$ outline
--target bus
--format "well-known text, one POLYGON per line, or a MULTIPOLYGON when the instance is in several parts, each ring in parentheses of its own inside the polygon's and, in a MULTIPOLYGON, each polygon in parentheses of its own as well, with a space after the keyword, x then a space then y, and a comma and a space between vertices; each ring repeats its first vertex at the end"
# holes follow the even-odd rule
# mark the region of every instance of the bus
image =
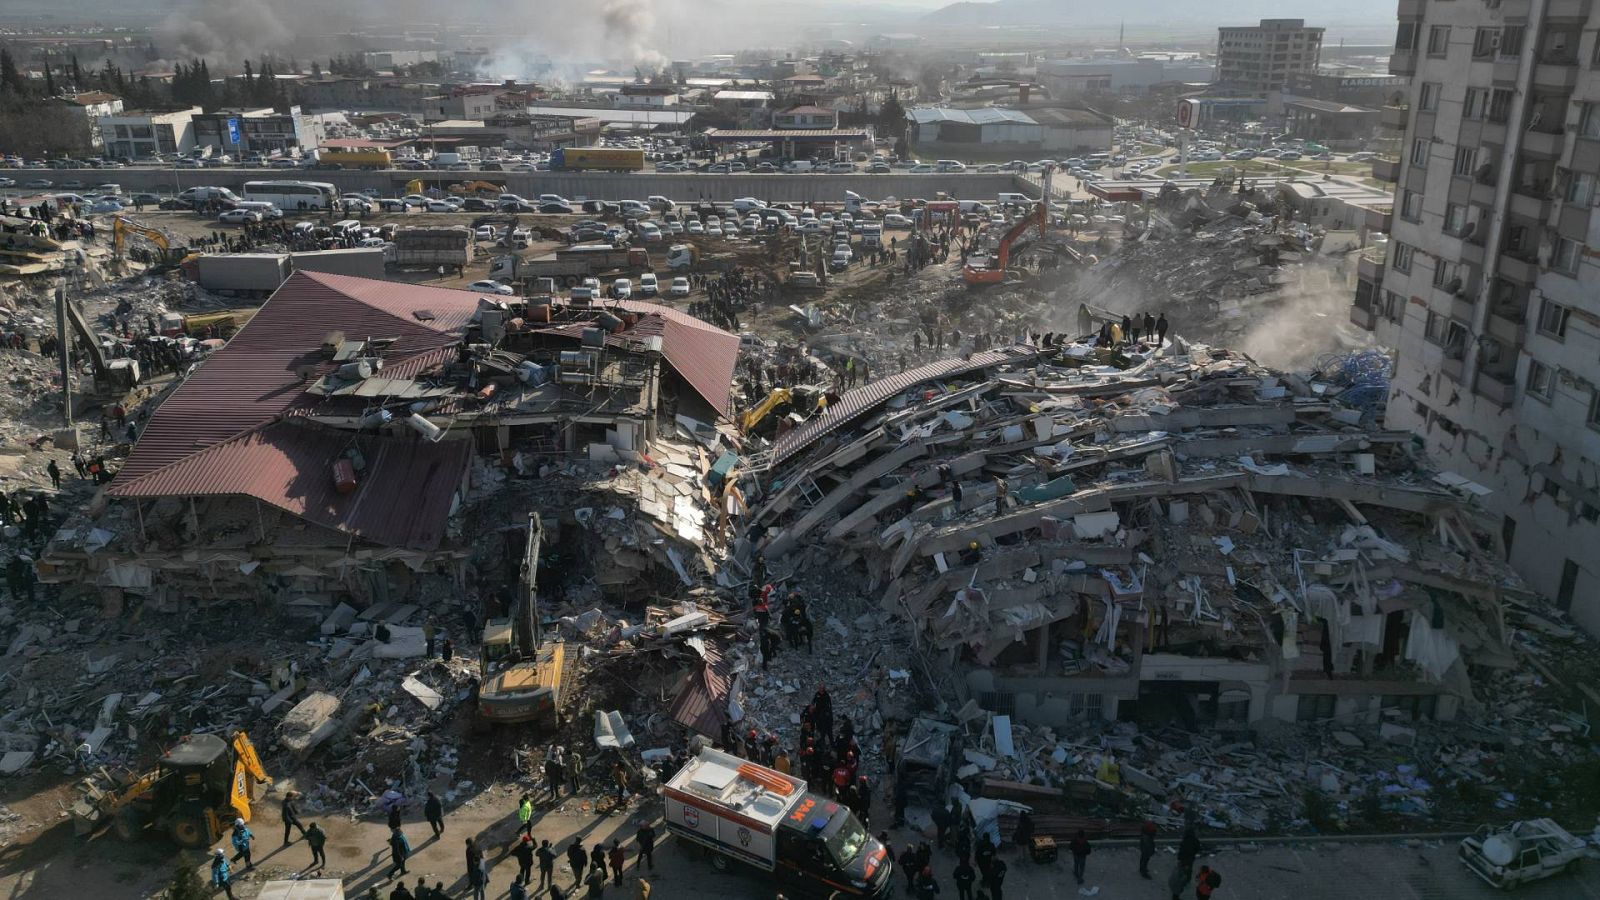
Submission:
POLYGON ((270 202, 286 213, 312 209, 333 209, 337 204, 340 196, 337 188, 332 183, 287 180, 247 181, 243 186, 244 200, 270 202))

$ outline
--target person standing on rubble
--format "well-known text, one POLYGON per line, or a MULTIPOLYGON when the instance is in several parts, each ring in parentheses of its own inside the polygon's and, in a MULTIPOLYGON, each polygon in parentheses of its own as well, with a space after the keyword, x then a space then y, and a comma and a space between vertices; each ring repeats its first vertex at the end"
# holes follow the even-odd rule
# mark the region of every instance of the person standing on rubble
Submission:
POLYGON ((825 685, 820 685, 812 699, 816 717, 815 722, 817 731, 827 743, 831 744, 834 737, 834 724, 832 700, 825 685))
POLYGON ((546 757, 544 763, 544 772, 552 804, 560 799, 560 792, 565 773, 563 757, 563 748, 557 744, 546 757))
POLYGON ((221 888, 228 900, 235 900, 231 885, 232 880, 229 863, 222 848, 216 848, 211 861, 211 883, 214 888, 221 888))
POLYGON ((312 853, 312 860, 310 868, 319 870, 326 865, 325 847, 327 836, 317 823, 313 822, 305 831, 304 836, 308 846, 312 853))
POLYGON ((291 842, 291 828, 298 828, 302 837, 306 836, 306 830, 301 821, 298 812, 298 801, 301 794, 297 791, 288 791, 282 802, 281 815, 284 831, 283 845, 288 846, 291 842))
POLYGON ((567 752, 567 775, 571 792, 575 795, 579 793, 581 785, 580 784, 584 768, 584 760, 575 746, 567 752))
POLYGON ((252 847, 253 836, 242 818, 236 818, 231 835, 231 843, 235 850, 232 860, 236 862, 242 859, 245 864, 245 870, 247 871, 253 868, 252 847))
POLYGON ((52 480, 53 484, 55 490, 59 491, 61 486, 61 471, 56 460, 51 459, 47 465, 47 472, 52 480))
POLYGON ((1164 346, 1165 338, 1169 328, 1168 322, 1163 310, 1155 323, 1155 332, 1157 336, 1157 348, 1164 346))
POLYGON ((1069 848, 1073 857, 1073 870, 1075 879, 1079 885, 1083 884, 1087 860, 1093 849, 1084 830, 1080 829, 1070 843, 1069 848))
POLYGON ((759 647, 763 670, 766 671, 770 669, 770 661, 777 655, 780 645, 780 641, 777 635, 769 628, 761 628, 759 638, 759 647))
POLYGON ((995 515, 999 516, 1003 514, 1010 487, 1004 477, 999 476, 995 476, 993 480, 996 492, 995 495, 995 515))
POLYGON ((442 801, 435 792, 429 790, 424 805, 424 814, 435 838, 441 837, 444 829, 442 801))

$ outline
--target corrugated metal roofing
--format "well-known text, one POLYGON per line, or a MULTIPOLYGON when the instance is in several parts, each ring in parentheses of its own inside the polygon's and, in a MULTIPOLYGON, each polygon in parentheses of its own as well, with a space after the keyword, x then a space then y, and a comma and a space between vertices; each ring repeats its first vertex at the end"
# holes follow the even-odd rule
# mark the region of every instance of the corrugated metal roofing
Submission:
POLYGON ((391 338, 395 341, 384 353, 386 377, 407 377, 449 359, 479 300, 475 293, 320 273, 299 272, 287 279, 253 318, 224 347, 213 354, 158 408, 107 493, 114 497, 157 497, 228 493, 249 495, 295 514, 356 533, 395 536, 399 527, 408 529, 405 547, 430 539, 418 515, 440 499, 413 489, 393 492, 410 504, 398 518, 417 518, 391 527, 365 520, 340 525, 337 504, 308 507, 302 499, 312 495, 272 466, 278 457, 285 462, 319 461, 303 477, 331 487, 331 458, 310 446, 305 457, 284 442, 305 432, 273 432, 271 442, 253 434, 284 417, 314 409, 321 400, 305 392, 307 384, 336 367, 319 352, 323 341, 331 332, 343 332, 345 339, 391 338), (428 322, 414 318, 420 310, 432 314, 428 322))
POLYGON ((807 448, 825 436, 854 421, 898 395, 919 385, 939 379, 956 377, 989 367, 1027 362, 1039 356, 1038 348, 1022 345, 1014 346, 973 354, 969 357, 953 357, 883 378, 846 392, 822 414, 779 437, 774 443, 771 464, 776 466, 807 448))
POLYGON ((727 707, 734 680, 733 667, 716 647, 706 644, 703 657, 685 677, 668 710, 670 716, 676 721, 704 735, 715 736, 720 734, 722 724, 727 720, 727 707))
POLYGON ((971 109, 962 109, 946 107, 915 107, 907 111, 907 115, 918 124, 926 124, 934 122, 951 122, 975 125, 995 124, 1005 122, 1032 125, 1040 124, 1026 113, 1019 110, 999 107, 983 107, 971 109))
POLYGON ((630 311, 658 316, 663 320, 663 354, 669 364, 719 413, 727 414, 730 408, 730 393, 739 351, 739 340, 737 336, 672 307, 640 301, 619 301, 618 305, 630 311))

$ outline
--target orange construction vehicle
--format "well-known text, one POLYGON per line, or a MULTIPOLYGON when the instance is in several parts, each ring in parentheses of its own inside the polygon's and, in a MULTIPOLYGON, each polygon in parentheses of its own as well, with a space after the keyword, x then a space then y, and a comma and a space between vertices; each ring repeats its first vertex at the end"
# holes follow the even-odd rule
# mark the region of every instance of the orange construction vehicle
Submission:
POLYGON ((970 258, 963 270, 963 281, 970 286, 997 284, 1005 281, 1011 253, 1015 245, 1032 227, 1037 226, 1040 238, 1044 237, 1048 213, 1048 204, 1042 201, 1037 203, 1032 211, 1013 225, 1001 238, 993 256, 970 258))

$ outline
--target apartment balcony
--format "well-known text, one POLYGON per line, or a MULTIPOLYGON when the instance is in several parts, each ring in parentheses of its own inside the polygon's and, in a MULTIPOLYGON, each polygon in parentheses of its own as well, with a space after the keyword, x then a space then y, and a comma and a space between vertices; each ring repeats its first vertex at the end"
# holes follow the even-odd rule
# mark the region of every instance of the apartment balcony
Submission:
POLYGON ((1373 177, 1377 180, 1389 183, 1394 183, 1398 181, 1401 165, 1399 160, 1377 158, 1373 160, 1373 177))
POLYGON ((1375 308, 1369 303, 1365 306, 1358 304, 1352 304, 1350 311, 1350 319, 1351 323, 1365 331, 1371 332, 1375 330, 1377 316, 1375 308))
POLYGON ((1577 204, 1567 203, 1562 205, 1558 219, 1558 229, 1563 235, 1570 236, 1587 235, 1590 227, 1591 213, 1589 207, 1577 204))
POLYGON ((1532 254, 1516 255, 1509 251, 1501 255, 1499 273, 1502 277, 1517 283, 1531 286, 1537 282, 1538 272, 1537 259, 1532 254))
POLYGON ((1518 186, 1512 194, 1510 200, 1510 210, 1515 215, 1543 223, 1549 219, 1553 204, 1548 192, 1549 188, 1545 185, 1518 186))
POLYGON ((1381 107, 1379 121, 1380 127, 1400 132, 1404 132, 1409 122, 1410 110, 1408 106, 1400 105, 1381 107))
POLYGON ((1519 63, 1517 57, 1498 57, 1493 65, 1491 78, 1495 85, 1508 87, 1516 84, 1519 70, 1519 63))
POLYGON ((1396 49, 1391 54, 1389 61, 1389 73, 1393 75, 1414 76, 1416 69, 1417 53, 1413 50, 1402 50, 1396 49))
POLYGON ((1486 332, 1492 337, 1512 347, 1520 346, 1526 335, 1525 313, 1514 306, 1491 307, 1487 322, 1486 332))
POLYGON ((1528 155, 1557 160, 1563 152, 1565 140, 1564 127, 1561 122, 1530 127, 1523 136, 1522 151, 1528 155))
POLYGON ((1474 387, 1475 392, 1504 408, 1511 406, 1515 397, 1515 373, 1482 369, 1474 387))
POLYGON ((1358 257, 1358 278, 1376 283, 1381 283, 1385 266, 1383 251, 1372 248, 1369 256, 1369 251, 1365 251, 1358 257))
POLYGON ((1579 69, 1575 58, 1563 58, 1564 61, 1540 61, 1534 68, 1533 84, 1536 88, 1560 92, 1570 92, 1577 84, 1579 69))

